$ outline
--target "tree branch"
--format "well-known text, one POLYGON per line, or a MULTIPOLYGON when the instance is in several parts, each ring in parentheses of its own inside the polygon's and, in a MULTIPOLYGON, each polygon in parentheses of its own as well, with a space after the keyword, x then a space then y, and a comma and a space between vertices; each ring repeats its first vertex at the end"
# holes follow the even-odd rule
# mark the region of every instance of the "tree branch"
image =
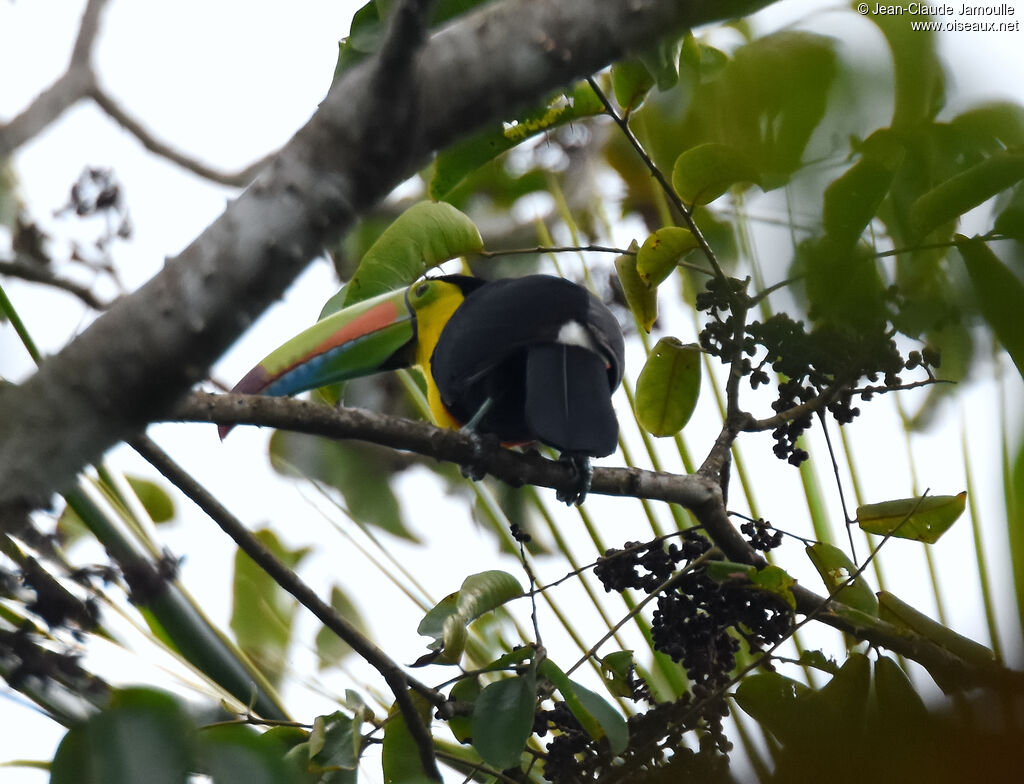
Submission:
POLYGON ((95 82, 92 66, 92 51, 99 29, 99 21, 108 0, 89 0, 84 11, 68 68, 52 85, 37 96, 23 112, 4 125, 0 125, 0 160, 7 158, 11 153, 55 121, 70 107, 88 95, 95 82))
POLYGON ((105 310, 110 305, 98 297, 87 287, 70 280, 58 276, 41 264, 26 261, 16 258, 12 260, 0 259, 0 274, 46 285, 63 290, 79 298, 83 303, 96 310, 105 310))
POLYGON ((181 254, 136 293, 122 299, 21 386, 0 393, 0 511, 46 503, 51 492, 67 485, 77 471, 112 445, 140 431, 146 423, 165 415, 183 394, 323 247, 427 160, 431 152, 555 88, 594 71, 676 28, 696 25, 766 5, 770 0, 608 0, 596 5, 589 0, 508 0, 491 4, 434 34, 413 63, 410 81, 419 109, 399 136, 407 153, 399 158, 372 154, 382 133, 396 139, 396 108, 375 90, 376 60, 360 63, 338 79, 314 115, 239 198, 181 254))
MULTIPOLYGON (((462 432, 437 428, 427 423, 356 409, 337 409, 303 400, 257 396, 192 393, 171 413, 171 420, 237 425, 256 424, 332 438, 363 440, 459 464, 468 463, 514 486, 529 484, 557 489, 572 487, 575 480, 570 467, 534 453, 520 453, 496 446, 482 454, 474 450, 474 439, 462 432)), ((732 525, 714 472, 680 475, 629 468, 596 467, 589 494, 633 497, 678 504, 690 510, 708 535, 729 560, 761 566, 766 563, 732 525)), ((1021 677, 994 663, 986 665, 968 662, 925 637, 838 603, 796 584, 793 590, 799 612, 872 644, 883 647, 917 661, 944 682, 963 685, 1020 683, 1021 677)), ((216 438, 211 427, 210 438, 216 438)))
POLYGON ((272 156, 268 155, 236 172, 225 172, 209 166, 201 161, 178 150, 157 138, 93 80, 87 94, 106 114, 140 142, 148 150, 207 180, 228 186, 243 187, 249 184, 260 170, 265 167, 272 156))
POLYGON ((425 768, 436 773, 436 765, 433 759, 433 742, 408 694, 408 689, 412 687, 436 707, 446 702, 445 696, 408 676, 400 666, 321 598, 292 570, 283 563, 207 490, 197 482, 153 441, 143 434, 129 444, 165 477, 195 503, 258 565, 277 583, 380 673, 391 689, 412 734, 417 740, 425 768))

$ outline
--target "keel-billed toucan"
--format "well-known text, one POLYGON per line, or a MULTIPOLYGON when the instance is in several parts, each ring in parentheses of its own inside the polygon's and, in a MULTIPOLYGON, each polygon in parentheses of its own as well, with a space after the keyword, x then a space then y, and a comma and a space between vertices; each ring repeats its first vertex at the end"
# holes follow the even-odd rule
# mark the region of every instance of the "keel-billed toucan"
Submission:
MULTIPOLYGON (((559 277, 537 275, 487 282, 460 274, 422 280, 405 289, 389 293, 353 305, 326 317, 270 354, 235 386, 233 392, 288 395, 383 370, 417 365, 425 376, 429 406, 438 425, 455 428, 467 425, 480 434, 491 434, 506 444, 544 443, 559 450, 576 468, 582 480, 579 490, 566 499, 580 501, 589 481, 589 456, 606 456, 616 449, 618 428, 610 397, 623 375, 624 347, 620 325, 606 306, 586 289, 559 277)), ((229 428, 221 427, 222 438, 229 428)))

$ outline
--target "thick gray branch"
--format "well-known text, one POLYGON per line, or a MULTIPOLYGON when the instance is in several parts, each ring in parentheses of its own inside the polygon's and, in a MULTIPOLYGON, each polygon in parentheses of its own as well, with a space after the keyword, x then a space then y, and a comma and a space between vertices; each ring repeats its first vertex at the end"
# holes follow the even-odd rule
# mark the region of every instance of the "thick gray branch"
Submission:
POLYGON ((492 4, 432 36, 418 57, 411 81, 418 111, 410 116, 372 88, 380 79, 372 60, 339 78, 315 114, 236 201, 178 257, 170 260, 160 274, 131 296, 122 299, 25 383, 0 395, 0 510, 47 502, 50 492, 66 486, 81 467, 152 420, 161 417, 322 248, 423 163, 434 150, 554 88, 593 71, 669 31, 752 10, 769 0, 523 0, 492 4))

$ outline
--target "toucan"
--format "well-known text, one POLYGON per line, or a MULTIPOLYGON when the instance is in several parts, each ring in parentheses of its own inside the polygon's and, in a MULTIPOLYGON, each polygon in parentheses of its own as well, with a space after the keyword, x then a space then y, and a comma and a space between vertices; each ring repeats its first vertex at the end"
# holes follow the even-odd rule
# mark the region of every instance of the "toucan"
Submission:
MULTIPOLYGON (((575 490, 558 496, 567 503, 581 503, 590 484, 590 457, 603 457, 615 451, 619 429, 610 398, 623 376, 624 342, 618 321, 601 300, 581 286, 560 277, 538 275, 488 281, 464 275, 448 275, 420 280, 411 286, 359 302, 326 317, 270 354, 235 385, 233 392, 279 396, 292 394, 380 371, 417 366, 425 376, 428 403, 436 424, 492 436, 506 445, 540 442, 556 449, 574 467, 580 482, 575 490)), ((231 427, 220 427, 222 439, 231 427)))

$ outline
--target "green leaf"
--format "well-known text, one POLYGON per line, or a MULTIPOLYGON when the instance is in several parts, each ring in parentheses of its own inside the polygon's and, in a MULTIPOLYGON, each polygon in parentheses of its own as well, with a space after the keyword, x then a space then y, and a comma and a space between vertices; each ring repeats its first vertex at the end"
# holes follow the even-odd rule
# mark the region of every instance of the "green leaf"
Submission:
POLYGON ((826 657, 824 653, 820 650, 810 650, 802 652, 799 658, 799 663, 803 666, 812 667, 828 674, 833 675, 839 671, 839 666, 834 659, 826 657))
POLYGON ((908 1, 895 4, 904 9, 902 14, 868 14, 865 18, 877 25, 886 38, 893 59, 893 78, 895 85, 895 101, 892 128, 898 131, 910 130, 933 119, 945 103, 943 67, 937 51, 936 37, 932 31, 912 29, 908 22, 908 1))
POLYGON ((649 334, 658 316, 657 290, 646 285, 639 275, 637 267, 637 243, 632 241, 629 248, 634 254, 624 254, 617 256, 614 263, 618 278, 628 305, 639 326, 649 334))
MULTIPOLYGON (((389 710, 389 719, 384 727, 384 736, 382 746, 382 764, 385 784, 436 784, 435 780, 427 776, 420 759, 419 749, 409 729, 404 715, 396 704, 389 710)), ((429 727, 431 716, 430 706, 422 696, 411 691, 407 694, 413 703, 424 726, 429 727)))
POLYGON ((603 112, 604 107, 588 83, 580 82, 570 91, 560 91, 553 94, 549 99, 498 127, 489 127, 439 152, 435 160, 434 173, 429 186, 429 195, 435 199, 445 198, 470 174, 499 155, 540 134, 582 118, 594 116, 603 112))
POLYGON ((627 58, 613 64, 611 70, 611 77, 613 92, 619 105, 627 115, 641 103, 648 92, 655 84, 654 78, 640 59, 634 58, 627 58))
POLYGON ((552 683, 558 690, 570 711, 587 733, 595 740, 607 736, 612 752, 617 754, 624 750, 628 742, 628 728, 623 717, 602 698, 569 678, 551 659, 545 659, 540 664, 539 673, 552 683))
POLYGON ((1009 199, 1002 207, 994 222, 993 227, 995 232, 1012 238, 1020 242, 1024 242, 1024 183, 1015 187, 1009 199))
POLYGON ((793 273, 805 275, 805 289, 810 305, 810 314, 820 327, 826 325, 863 341, 882 333, 888 315, 885 285, 879 272, 878 263, 864 244, 853 246, 841 245, 827 235, 807 240, 799 244, 793 273))
POLYGON ((814 693, 808 686, 775 672, 760 672, 741 679, 735 695, 736 702, 742 709, 785 744, 797 741, 803 737, 810 722, 801 701, 814 693))
POLYGON ((446 202, 417 202, 405 211, 385 230, 364 255, 352 278, 345 287, 343 300, 336 295, 330 299, 320 314, 320 320, 342 308, 374 296, 401 288, 410 284, 431 268, 450 259, 478 252, 483 249, 483 243, 477 228, 470 218, 446 202))
POLYGON ((531 665, 522 676, 499 680, 486 686, 475 702, 472 723, 473 746, 484 761, 501 771, 518 766, 523 752, 532 730, 537 699, 535 670, 531 665))
POLYGON ((998 259, 985 242, 978 238, 970 239, 957 235, 957 246, 964 260, 975 294, 980 311, 1013 361, 1022 377, 1024 377, 1024 320, 1021 310, 1024 299, 1024 283, 1005 265, 998 259))
POLYGON ((632 697, 633 690, 630 684, 630 678, 635 668, 633 650, 622 650, 608 654, 600 659, 602 677, 608 690, 614 695, 628 698, 632 697))
POLYGON ((785 601, 792 609, 796 609, 796 600, 791 588, 797 583, 783 568, 773 565, 766 565, 759 568, 753 565, 721 560, 716 560, 708 563, 705 568, 708 577, 720 583, 737 582, 777 596, 785 601))
POLYGON ((953 220, 1024 179, 1024 152, 1017 150, 1005 150, 994 154, 983 161, 944 181, 919 197, 911 206, 910 219, 913 230, 918 237, 923 237, 946 222, 953 220))
POLYGON ((710 142, 692 148, 682 153, 676 160, 673 168, 672 183, 674 189, 684 203, 692 206, 708 204, 718 198, 734 185, 759 182, 760 175, 754 164, 739 150, 725 144, 710 142))
POLYGON ((236 725, 212 727, 202 733, 202 757, 209 775, 216 784, 304 784, 305 778, 299 765, 285 758, 286 748, 272 735, 266 734, 260 735, 248 727, 236 725))
POLYGON ((638 423, 647 431, 656 436, 670 436, 680 431, 689 420, 695 409, 701 386, 701 349, 695 344, 683 344, 675 337, 666 337, 659 340, 652 350, 637 380, 635 403, 635 412, 638 423))
MULTIPOLYGON (((479 696, 483 687, 479 677, 467 677, 458 681, 452 688, 450 695, 452 701, 471 703, 475 703, 479 696)), ((472 716, 456 715, 447 720, 449 729, 460 743, 468 743, 472 737, 472 716)))
POLYGON ((175 506, 173 500, 162 486, 150 480, 140 477, 126 476, 127 481, 150 517, 154 523, 163 523, 172 520, 175 514, 175 506))
POLYGON ((769 564, 758 569, 750 576, 751 584, 762 591, 773 594, 784 600, 792 609, 796 610, 796 600, 792 590, 797 581, 791 575, 779 566, 769 564))
POLYGON ((361 719, 348 716, 339 710, 329 715, 316 717, 309 739, 310 749, 310 759, 319 769, 338 770, 356 770, 358 765, 362 740, 360 735, 361 719))
POLYGON ((429 663, 444 664, 455 664, 460 660, 465 644, 468 624, 486 613, 494 610, 523 594, 522 586, 513 575, 499 570, 491 570, 468 576, 459 590, 445 597, 424 616, 417 628, 419 634, 432 637, 435 641, 429 647, 440 655, 429 658, 429 663))
POLYGON ((878 602, 874 592, 860 573, 852 582, 848 582, 850 577, 857 573, 857 567, 842 550, 828 543, 820 542, 805 548, 808 556, 817 571, 830 595, 839 587, 843 586, 832 598, 836 601, 859 610, 873 616, 878 615, 878 602))
POLYGON ((195 730, 174 698, 162 692, 140 689, 126 689, 114 693, 109 708, 93 716, 67 733, 57 749, 51 768, 50 783, 57 784, 186 784, 193 765, 195 730))
POLYGON ((639 58, 649 73, 653 75, 659 90, 663 91, 671 88, 678 82, 680 54, 683 43, 683 39, 676 36, 671 36, 660 39, 653 45, 639 53, 639 58))
MULTIPOLYGON (((900 627, 910 629, 944 648, 967 662, 984 667, 992 664, 995 659, 993 652, 986 647, 957 633, 927 616, 887 591, 880 591, 878 595, 881 619, 900 627)), ((952 684, 936 679, 940 686, 945 690, 950 686, 963 686, 963 684, 952 684)), ((935 678, 937 673, 932 670, 932 674, 935 678)))
MULTIPOLYGON (((334 76, 335 81, 342 74, 369 56, 377 52, 385 36, 385 23, 382 14, 386 16, 388 5, 378 0, 371 0, 355 12, 348 36, 339 42, 339 53, 334 76)), ((430 23, 431 29, 489 0, 439 0, 433 4, 430 23)))
POLYGON ((672 273, 686 254, 698 248, 699 244, 693 234, 687 229, 676 227, 666 227, 656 231, 647 238, 636 255, 636 269, 642 281, 650 288, 656 288, 672 273))
POLYGON ((595 741, 606 736, 612 754, 619 754, 625 750, 629 741, 629 732, 627 723, 623 716, 604 698, 575 681, 570 681, 578 703, 589 715, 595 718, 601 729, 601 735, 595 736, 595 741))
POLYGON ((857 512, 857 521, 862 530, 870 533, 914 540, 932 544, 958 519, 965 509, 967 495, 966 491, 954 496, 931 496, 893 500, 884 502, 859 506, 857 512))
POLYGON ((746 178, 766 190, 783 185, 802 164, 803 153, 812 135, 824 117, 831 86, 836 74, 835 40, 827 37, 800 31, 782 31, 752 41, 736 50, 733 60, 711 88, 713 105, 705 107, 699 97, 691 107, 695 115, 711 111, 715 121, 709 141, 719 141, 742 153, 758 176, 746 178))
POLYGON ((863 231, 875 216, 890 187, 896 172, 904 158, 904 147, 886 131, 878 131, 865 141, 858 161, 826 188, 824 195, 823 222, 826 233, 840 244, 851 244, 857 241, 863 231))
POLYGON ((339 491, 344 499, 347 513, 358 523, 382 529, 393 535, 412 541, 418 540, 404 524, 398 500, 391 487, 390 479, 396 470, 394 455, 390 450, 371 445, 339 441, 300 433, 278 430, 272 434, 270 442, 271 466, 285 476, 299 476, 322 483, 339 491))
MULTIPOLYGON (((230 625, 240 647, 256 663, 271 682, 276 685, 280 683, 285 668, 293 621, 298 605, 294 598, 286 592, 261 568, 242 551, 237 550, 234 561, 233 602, 230 625)), ((264 529, 254 533, 260 542, 288 567, 294 569, 309 552, 309 548, 287 549, 272 530, 264 529)))
POLYGON ((894 660, 887 656, 879 656, 875 663, 874 684, 878 707, 879 721, 883 726, 879 729, 895 738, 904 738, 909 734, 918 734, 930 721, 928 711, 921 697, 914 688, 905 672, 894 660))
MULTIPOLYGON (((326 626, 322 626, 315 639, 315 648, 318 660, 318 672, 335 667, 346 657, 352 653, 352 648, 334 632, 326 626)), ((339 586, 332 586, 330 605, 339 614, 361 631, 366 632, 365 624, 355 605, 339 586)))

